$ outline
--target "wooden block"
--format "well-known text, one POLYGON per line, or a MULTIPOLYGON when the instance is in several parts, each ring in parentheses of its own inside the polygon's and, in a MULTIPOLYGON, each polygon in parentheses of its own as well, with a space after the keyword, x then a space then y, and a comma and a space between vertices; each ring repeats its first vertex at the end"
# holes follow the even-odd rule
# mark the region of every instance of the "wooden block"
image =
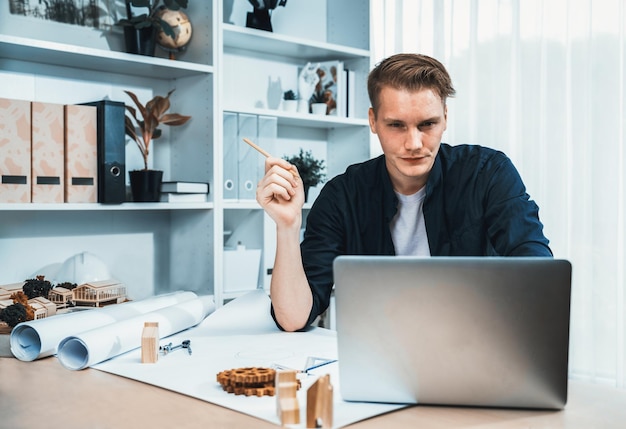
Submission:
POLYGON ((314 383, 310 387, 307 392, 307 407, 306 428, 319 428, 328 429, 332 428, 333 420, 333 388, 330 382, 330 375, 327 374, 321 377, 314 383))
POLYGON ((142 333, 141 346, 141 363, 156 363, 158 360, 159 337, 158 328, 158 322, 145 322, 142 333))
POLYGON ((288 370, 276 371, 277 413, 283 426, 285 425, 300 424, 300 412, 299 405, 296 394, 298 389, 298 382, 296 378, 296 371, 288 370))

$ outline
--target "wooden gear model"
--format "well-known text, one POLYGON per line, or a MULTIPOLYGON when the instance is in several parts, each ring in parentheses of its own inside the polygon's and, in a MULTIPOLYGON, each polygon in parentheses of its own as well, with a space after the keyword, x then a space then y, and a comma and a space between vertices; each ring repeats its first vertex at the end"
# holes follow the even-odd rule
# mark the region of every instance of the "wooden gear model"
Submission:
POLYGON ((239 395, 251 396, 254 395, 260 397, 265 395, 270 396, 275 396, 275 380, 276 372, 274 369, 258 367, 248 367, 236 369, 226 370, 217 374, 217 380, 225 391, 239 395))

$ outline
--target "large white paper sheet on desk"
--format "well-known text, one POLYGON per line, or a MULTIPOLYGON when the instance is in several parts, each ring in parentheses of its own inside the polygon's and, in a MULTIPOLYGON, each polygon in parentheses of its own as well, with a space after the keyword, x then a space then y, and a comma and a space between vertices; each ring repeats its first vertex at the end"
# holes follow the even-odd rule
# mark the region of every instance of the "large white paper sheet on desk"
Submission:
POLYGON ((55 354, 60 341, 69 336, 142 314, 197 298, 196 293, 183 291, 160 295, 142 300, 113 305, 105 307, 58 315, 52 317, 20 323, 12 331, 10 337, 11 351, 16 358, 23 361, 31 361, 55 354))
POLYGON ((72 370, 79 370, 103 361, 141 346, 141 339, 145 322, 158 322, 159 337, 166 337, 189 328, 198 324, 209 314, 215 310, 215 304, 212 296, 203 296, 198 298, 164 308, 90 330, 63 339, 58 346, 57 357, 63 366, 72 370))
MULTIPOLYGON (((336 332, 317 328, 307 332, 291 333, 282 332, 277 329, 269 313, 269 299, 263 291, 255 291, 236 299, 213 313, 197 326, 168 338, 167 342, 179 343, 187 339, 191 340, 192 356, 182 349, 160 357, 156 364, 141 364, 140 350, 135 350, 94 366, 93 368, 158 386, 219 405, 275 423, 280 424, 276 411, 276 397, 263 397, 236 395, 225 392, 216 380, 216 375, 223 370, 245 367, 269 367, 275 364, 296 369, 303 369, 308 357, 337 359, 336 332)), ((355 422, 404 407, 396 404, 374 404, 343 401, 340 396, 337 362, 311 371, 311 375, 301 374, 302 387, 298 392, 301 415, 300 424, 289 427, 306 427, 306 391, 319 375, 329 374, 334 388, 334 410, 333 427, 342 427, 355 422)))

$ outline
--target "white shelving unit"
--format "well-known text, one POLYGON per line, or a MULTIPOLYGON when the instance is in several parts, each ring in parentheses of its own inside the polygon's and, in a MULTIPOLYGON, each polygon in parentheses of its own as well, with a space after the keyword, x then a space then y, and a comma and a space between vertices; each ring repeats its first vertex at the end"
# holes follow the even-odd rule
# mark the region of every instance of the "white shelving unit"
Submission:
MULTIPOLYGON (((279 135, 271 151, 274 156, 292 155, 302 148, 325 160, 327 179, 342 173, 349 164, 370 158, 370 135, 367 118, 368 99, 365 85, 367 74, 371 67, 369 2, 357 0, 342 1, 324 0, 315 2, 321 15, 312 17, 310 11, 298 8, 306 7, 291 1, 285 8, 276 8, 273 16, 274 32, 246 28, 241 24, 241 15, 236 18, 225 16, 221 28, 221 47, 218 76, 222 102, 220 111, 276 117, 279 135), (345 67, 356 71, 357 113, 350 117, 330 116, 285 112, 278 106, 268 107, 271 103, 269 90, 297 89, 298 68, 306 64, 341 59, 345 67), (299 31, 309 27, 305 21, 313 19, 322 27, 309 35, 299 31)), ((275 228, 273 222, 255 202, 242 202, 224 201, 221 205, 224 228, 230 232, 223 243, 230 247, 241 241, 249 248, 263 249, 258 285, 269 290, 275 247, 275 228)), ((216 299, 221 302, 237 297, 239 293, 223 294, 216 288, 216 299)), ((312 202, 305 204, 305 219, 312 202)), ((216 277, 216 284, 220 283, 219 272, 216 277)))
MULTIPOLYGON (((165 179, 192 180, 214 183, 214 114, 216 107, 214 66, 217 41, 213 31, 218 4, 210 2, 191 2, 188 13, 194 17, 195 31, 189 50, 176 61, 160 57, 148 57, 102 48, 99 40, 88 46, 96 30, 16 16, 8 20, 8 4, 1 3, 0 33, 0 97, 65 104, 75 104, 107 98, 131 103, 124 90, 131 90, 144 100, 175 88, 171 111, 193 115, 192 120, 184 127, 165 128, 163 137, 153 143, 153 167, 164 170, 165 179), (42 26, 49 30, 45 37, 37 32, 42 26), (67 44, 68 38, 77 42, 67 44)), ((18 282, 60 263, 74 254, 87 251, 96 255, 108 266, 113 276, 127 284, 131 298, 138 299, 159 293, 181 289, 213 294, 215 236, 218 228, 214 221, 214 202, 211 194, 209 202, 188 204, 149 203, 99 204, 0 204, 0 258, 3 262, 0 284, 18 282)), ((141 168, 139 150, 130 143, 127 147, 127 170, 141 168)), ((112 46, 121 45, 121 31, 116 29, 106 33, 112 46)))
MULTIPOLYGON (((208 203, 174 204, 170 203, 78 204, 0 204, 0 259, 3 263, 0 284, 17 282, 84 250, 95 254, 106 263, 113 275, 127 285, 132 299, 182 289, 214 294, 219 305, 242 292, 223 293, 223 246, 240 239, 249 247, 263 249, 259 281, 260 287, 268 287, 274 254, 273 224, 254 201, 233 201, 223 199, 223 115, 225 111, 277 118, 278 136, 273 149, 277 156, 294 153, 302 146, 325 160, 327 178, 343 172, 346 166, 370 157, 370 135, 367 120, 366 76, 371 67, 369 0, 316 0, 312 2, 293 1, 273 12, 274 33, 245 28, 245 11, 252 10, 247 0, 190 1, 187 11, 193 26, 193 35, 187 51, 170 61, 161 50, 155 58, 123 53, 119 28, 105 34, 79 27, 8 15, 8 3, 0 1, 0 22, 0 97, 66 104, 76 104, 105 98, 130 103, 123 90, 132 90, 142 101, 175 88, 171 111, 193 116, 184 127, 164 128, 164 136, 154 143, 152 165, 164 171, 164 180, 205 181, 211 183, 208 203), (279 79, 284 90, 296 88, 298 67, 306 62, 340 60, 356 72, 357 114, 348 118, 285 112, 263 100, 270 81, 279 79), (313 27, 311 13, 318 13, 313 27)), ((127 170, 141 168, 138 148, 127 145, 127 170)))

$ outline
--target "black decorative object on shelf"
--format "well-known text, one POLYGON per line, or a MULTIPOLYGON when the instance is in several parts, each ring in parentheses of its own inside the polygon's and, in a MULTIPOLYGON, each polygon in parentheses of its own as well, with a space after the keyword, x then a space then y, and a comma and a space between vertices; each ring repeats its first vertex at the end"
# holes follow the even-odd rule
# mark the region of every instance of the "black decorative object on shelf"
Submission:
POLYGON ((288 0, 248 0, 253 7, 253 12, 247 12, 246 27, 258 29, 272 32, 273 30, 271 22, 271 11, 275 9, 278 6, 285 6, 287 1, 288 0))
POLYGON ((136 202, 159 202, 162 183, 163 170, 134 170, 129 172, 129 176, 133 201, 136 202))
POLYGON ((176 11, 187 8, 188 0, 164 0, 161 6, 161 0, 125 0, 127 19, 122 19, 116 24, 124 27, 124 36, 127 53, 131 53, 143 55, 154 56, 157 39, 157 35, 162 34, 161 37, 170 37, 174 42, 178 37, 177 32, 167 20, 163 19, 163 10, 176 11))
POLYGON ((141 28, 137 28, 130 26, 124 27, 124 38, 126 50, 127 53, 149 56, 155 56, 156 39, 156 29, 153 27, 141 28))

